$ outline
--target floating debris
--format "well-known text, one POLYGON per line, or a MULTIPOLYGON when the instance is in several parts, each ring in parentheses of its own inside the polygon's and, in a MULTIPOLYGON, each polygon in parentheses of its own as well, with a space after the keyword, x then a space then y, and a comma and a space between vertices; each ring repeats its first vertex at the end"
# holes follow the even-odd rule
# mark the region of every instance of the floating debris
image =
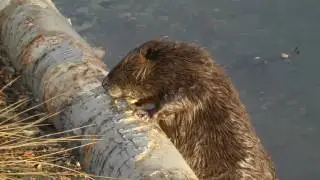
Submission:
POLYGON ((289 58, 289 54, 285 53, 281 53, 280 57, 283 59, 288 59, 289 58))

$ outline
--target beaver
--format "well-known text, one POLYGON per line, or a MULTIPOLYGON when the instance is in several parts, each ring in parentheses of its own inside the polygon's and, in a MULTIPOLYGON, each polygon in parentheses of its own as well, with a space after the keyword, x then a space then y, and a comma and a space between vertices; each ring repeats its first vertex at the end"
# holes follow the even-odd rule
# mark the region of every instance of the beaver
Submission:
POLYGON ((205 49, 199 45, 185 42, 168 40, 150 40, 129 52, 108 74, 102 82, 102 86, 109 91, 110 95, 115 98, 125 98, 136 107, 141 107, 145 104, 154 104, 154 109, 145 109, 149 120, 156 122, 171 140, 200 179, 214 179, 237 180, 247 179, 271 180, 278 179, 275 174, 275 169, 272 161, 261 142, 254 129, 246 109, 240 99, 239 94, 221 66, 217 64, 205 49))

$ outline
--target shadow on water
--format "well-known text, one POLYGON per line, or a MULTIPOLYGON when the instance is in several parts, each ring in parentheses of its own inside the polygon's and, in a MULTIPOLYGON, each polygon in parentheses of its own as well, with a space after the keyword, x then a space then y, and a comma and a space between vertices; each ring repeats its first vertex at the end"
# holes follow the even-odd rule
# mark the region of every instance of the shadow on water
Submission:
POLYGON ((219 0, 213 1, 205 0, 201 1, 191 0, 142 0, 138 1, 128 0, 101 0, 97 1, 89 0, 55 0, 57 7, 62 11, 64 15, 71 18, 73 25, 80 34, 87 38, 90 43, 107 48, 108 54, 104 61, 112 68, 128 50, 145 41, 163 36, 167 36, 172 39, 197 42, 208 48, 218 63, 226 67, 228 73, 239 90, 242 98, 248 108, 257 131, 276 164, 278 174, 281 179, 296 180, 309 180, 320 179, 320 144, 318 139, 320 135, 319 108, 320 103, 318 94, 320 90, 319 70, 320 62, 318 58, 320 32, 320 26, 318 18, 320 14, 320 1, 310 0, 301 1, 295 0, 219 0), (290 53, 298 45, 300 54, 295 54, 291 61, 285 61, 280 58, 281 52, 290 53))

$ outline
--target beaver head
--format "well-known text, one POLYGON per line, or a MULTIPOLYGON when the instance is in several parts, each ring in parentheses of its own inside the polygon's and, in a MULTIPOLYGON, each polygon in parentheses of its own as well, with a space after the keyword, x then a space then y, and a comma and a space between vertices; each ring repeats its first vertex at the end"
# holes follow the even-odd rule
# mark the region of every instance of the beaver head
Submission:
POLYGON ((164 40, 151 40, 134 49, 125 56, 109 73, 103 82, 103 86, 108 90, 110 95, 114 97, 124 97, 130 102, 135 102, 141 99, 149 98, 151 97, 161 99, 163 96, 173 94, 177 95, 178 92, 182 92, 185 88, 190 89, 202 88, 206 87, 206 79, 212 79, 213 64, 212 60, 205 50, 196 45, 181 42, 164 40))

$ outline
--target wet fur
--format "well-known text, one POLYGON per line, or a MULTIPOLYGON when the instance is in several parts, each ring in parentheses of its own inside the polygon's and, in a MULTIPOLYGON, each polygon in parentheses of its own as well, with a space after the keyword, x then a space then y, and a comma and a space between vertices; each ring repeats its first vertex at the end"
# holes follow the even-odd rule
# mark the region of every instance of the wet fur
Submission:
POLYGON ((237 91, 221 67, 217 65, 205 50, 194 44, 164 40, 153 40, 145 43, 129 52, 123 59, 108 75, 104 82, 104 86, 111 91, 122 91, 117 97, 128 97, 138 100, 142 104, 151 102, 158 105, 155 115, 151 118, 157 122, 181 153, 200 179, 212 179, 237 180, 248 179, 271 180, 276 179, 275 172, 272 161, 262 145, 253 128, 245 107, 241 102, 237 91))

